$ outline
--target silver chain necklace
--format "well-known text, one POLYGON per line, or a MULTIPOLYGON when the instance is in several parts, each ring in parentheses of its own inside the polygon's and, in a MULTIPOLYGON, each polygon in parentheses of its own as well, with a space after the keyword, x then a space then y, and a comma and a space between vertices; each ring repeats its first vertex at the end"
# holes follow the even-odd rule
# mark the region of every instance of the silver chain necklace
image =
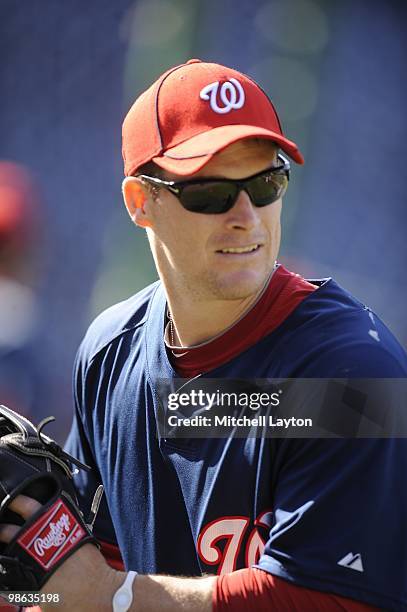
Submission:
POLYGON ((167 315, 169 322, 169 333, 171 345, 170 350, 174 357, 178 358, 183 356, 187 354, 188 350, 182 353, 178 353, 174 351, 172 347, 176 347, 175 338, 175 329, 171 314, 169 310, 167 311, 167 315))

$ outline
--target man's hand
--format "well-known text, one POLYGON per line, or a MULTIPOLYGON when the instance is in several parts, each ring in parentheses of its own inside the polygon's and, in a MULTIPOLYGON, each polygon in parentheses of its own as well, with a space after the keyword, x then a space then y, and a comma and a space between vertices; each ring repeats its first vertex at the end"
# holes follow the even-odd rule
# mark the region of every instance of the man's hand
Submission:
MULTIPOLYGON (((63 565, 59 567, 49 579, 41 590, 41 594, 58 594, 61 603, 56 608, 54 604, 41 604, 41 610, 47 610, 85 612, 92 609, 105 610, 111 610, 111 602, 114 593, 124 581, 124 573, 114 571, 106 563, 102 555, 96 547, 91 544, 86 544, 64 561, 63 565)), ((9 505, 10 509, 27 522, 42 506, 36 500, 24 495, 20 495, 9 505)), ((11 542, 21 528, 11 524, 1 524, 0 529, 0 542, 7 544, 11 542)))
MULTIPOLYGON (((86 544, 68 558, 63 563, 50 577, 41 590, 41 594, 58 594, 61 602, 57 607, 53 604, 41 604, 41 611, 73 612, 87 612, 92 609, 101 612, 111 612, 113 595, 125 580, 125 573, 116 571, 108 566, 99 550, 91 544, 86 544)), ((163 576, 140 576, 136 577, 134 585, 134 599, 130 611, 135 612, 212 612, 212 591, 216 577, 198 579, 163 576)), ((40 508, 40 504, 35 500, 21 494, 10 504, 10 508, 25 520, 29 520, 40 508)), ((16 534, 19 528, 10 524, 1 524, 0 529, 0 542, 9 543, 16 534)))

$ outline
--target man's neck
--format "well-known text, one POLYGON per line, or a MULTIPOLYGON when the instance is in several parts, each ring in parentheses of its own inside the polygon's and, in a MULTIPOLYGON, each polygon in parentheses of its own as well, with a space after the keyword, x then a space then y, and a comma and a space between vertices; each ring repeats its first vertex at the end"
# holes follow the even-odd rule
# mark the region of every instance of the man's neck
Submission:
POLYGON ((243 317, 253 306, 258 300, 268 285, 271 278, 271 274, 262 287, 252 295, 244 298, 233 300, 219 300, 197 301, 185 299, 180 300, 178 295, 175 299, 172 299, 169 291, 167 297, 172 324, 174 346, 192 347, 209 341, 223 333, 243 317))

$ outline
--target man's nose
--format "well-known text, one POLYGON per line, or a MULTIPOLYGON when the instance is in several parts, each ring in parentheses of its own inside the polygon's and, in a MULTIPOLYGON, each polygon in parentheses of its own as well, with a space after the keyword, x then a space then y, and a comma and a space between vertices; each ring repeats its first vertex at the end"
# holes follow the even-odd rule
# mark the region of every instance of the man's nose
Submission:
POLYGON ((256 208, 252 203, 247 191, 241 190, 235 203, 231 209, 226 214, 226 224, 228 228, 250 230, 256 226, 259 221, 258 212, 256 208))

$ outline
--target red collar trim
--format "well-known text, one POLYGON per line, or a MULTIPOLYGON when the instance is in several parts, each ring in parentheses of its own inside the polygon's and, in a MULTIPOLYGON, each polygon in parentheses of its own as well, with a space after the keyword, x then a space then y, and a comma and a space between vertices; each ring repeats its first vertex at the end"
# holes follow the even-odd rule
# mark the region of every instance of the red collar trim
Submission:
POLYGON ((291 272, 280 265, 273 274, 267 288, 259 300, 245 316, 223 334, 202 346, 187 349, 186 353, 176 358, 168 351, 171 364, 181 377, 190 378, 201 373, 205 373, 229 361, 273 331, 286 319, 305 298, 317 288, 299 275, 291 272))

